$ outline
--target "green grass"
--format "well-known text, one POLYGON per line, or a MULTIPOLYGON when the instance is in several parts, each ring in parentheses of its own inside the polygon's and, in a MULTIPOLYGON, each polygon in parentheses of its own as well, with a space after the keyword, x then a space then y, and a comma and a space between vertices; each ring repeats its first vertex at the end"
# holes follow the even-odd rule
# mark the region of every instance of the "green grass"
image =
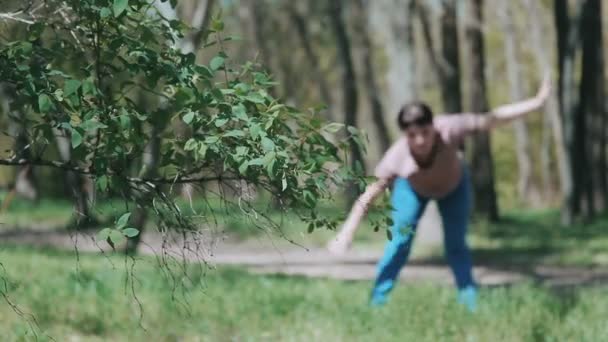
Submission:
MULTIPOLYGON (((4 212, 0 212, 0 230, 5 229, 61 229, 66 228, 74 217, 73 206, 69 200, 64 198, 42 198, 36 202, 33 202, 16 197, 12 197, 4 212)), ((103 222, 107 221, 124 212, 124 203, 119 200, 107 200, 99 201, 91 210, 92 214, 103 222)), ((7 198, 7 192, 0 192, 0 204, 7 198)))
MULTIPOLYGON (((3 248, 0 257, 5 269, 2 276, 7 279, 8 296, 22 311, 35 317, 42 331, 38 333, 41 341, 46 334, 56 340, 103 341, 311 341, 600 341, 608 337, 608 325, 604 324, 608 313, 608 287, 574 289, 557 293, 528 284, 507 288, 482 288, 479 312, 474 315, 468 314, 455 303, 452 288, 427 285, 404 285, 397 288, 389 305, 381 309, 370 309, 366 304, 369 282, 345 282, 329 280, 313 280, 296 277, 250 275, 237 269, 209 270, 203 273, 200 268, 190 268, 190 279, 181 279, 178 288, 154 266, 152 259, 139 259, 135 268, 137 297, 143 307, 143 318, 140 322, 140 309, 125 282, 126 269, 131 263, 120 257, 82 256, 78 263, 73 255, 50 251, 37 251, 15 248, 3 248)), ((33 340, 27 321, 3 303, 0 307, 0 329, 4 341, 26 341, 33 340)))
MULTIPOLYGON (((608 266, 608 235, 604 232, 608 224, 608 217, 600 217, 592 223, 563 227, 560 223, 559 212, 555 210, 535 211, 516 210, 505 213, 501 223, 495 224, 474 220, 470 230, 470 240, 476 263, 494 263, 523 266, 533 263, 585 266, 608 266)), ((307 226, 294 213, 275 210, 263 210, 268 207, 267 201, 259 201, 256 206, 267 213, 269 218, 275 222, 283 222, 280 231, 262 220, 254 221, 238 207, 224 205, 217 199, 212 198, 207 202, 200 200, 194 201, 192 210, 190 204, 182 200, 177 201, 184 215, 195 216, 206 212, 206 218, 200 220, 201 225, 211 223, 215 231, 226 231, 233 240, 244 240, 271 235, 275 238, 283 237, 310 246, 323 244, 336 233, 325 229, 317 229, 311 234, 307 234, 307 226)), ((25 229, 42 226, 54 229, 64 229, 72 217, 72 206, 67 200, 43 199, 35 204, 15 198, 6 212, 0 214, 0 229, 25 229)), ((381 248, 387 239, 384 231, 374 232, 366 219, 357 233, 355 248, 381 248)), ((99 201, 93 211, 102 222, 101 227, 110 225, 115 218, 126 210, 124 203, 119 200, 99 201)), ((343 217, 346 213, 343 201, 321 203, 318 208, 321 213, 336 217, 343 217)), ((423 250, 414 246, 414 258, 440 259, 443 253, 441 246, 423 250)), ((378 218, 380 213, 373 211, 370 216, 378 218)), ((153 230, 155 221, 151 220, 148 228, 153 230)))
POLYGON ((528 265, 532 262, 536 263, 583 266, 608 266, 608 235, 605 230, 608 225, 608 217, 599 217, 594 222, 585 224, 580 223, 567 227, 561 226, 559 212, 551 210, 545 211, 520 211, 508 213, 499 224, 491 224, 481 221, 475 222, 472 229, 471 239, 476 259, 484 262, 495 263, 506 263, 512 265, 528 265))

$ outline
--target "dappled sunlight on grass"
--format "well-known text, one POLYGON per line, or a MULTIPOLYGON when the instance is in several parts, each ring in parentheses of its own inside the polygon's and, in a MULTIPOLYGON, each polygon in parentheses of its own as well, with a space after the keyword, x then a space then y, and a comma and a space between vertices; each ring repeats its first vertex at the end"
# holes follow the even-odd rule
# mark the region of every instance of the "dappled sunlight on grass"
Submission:
POLYGON ((587 266, 602 265, 608 265, 608 217, 600 217, 595 222, 587 224, 577 224, 567 227, 561 225, 559 212, 549 210, 545 211, 521 211, 509 213, 498 224, 490 224, 479 220, 473 225, 471 241, 476 259, 486 262, 491 262, 517 264, 527 264, 534 262, 569 265, 583 265, 587 266))
MULTIPOLYGON (((138 258, 134 270, 136 278, 134 297, 129 281, 125 282, 132 261, 123 257, 109 257, 82 255, 78 262, 73 254, 51 251, 36 251, 19 248, 7 248, 0 251, 0 258, 6 270, 1 274, 8 282, 8 296, 25 312, 35 316, 43 332, 58 340, 78 337, 82 340, 186 340, 281 340, 300 341, 321 340, 344 341, 399 341, 476 340, 480 341, 525 340, 602 340, 608 333, 604 318, 608 313, 608 293, 605 287, 573 289, 556 293, 536 286, 525 284, 510 287, 482 288, 479 312, 474 315, 468 314, 456 304, 453 288, 427 284, 405 285, 397 287, 391 302, 384 308, 374 310, 366 305, 369 282, 345 282, 330 280, 312 280, 300 277, 250 275, 238 269, 213 270, 191 266, 186 273, 176 267, 172 277, 158 269, 153 258, 138 258), (142 312, 135 298, 142 303, 142 312)), ((0 306, 0 330, 6 340, 19 340, 28 330, 27 322, 8 306, 0 306)))

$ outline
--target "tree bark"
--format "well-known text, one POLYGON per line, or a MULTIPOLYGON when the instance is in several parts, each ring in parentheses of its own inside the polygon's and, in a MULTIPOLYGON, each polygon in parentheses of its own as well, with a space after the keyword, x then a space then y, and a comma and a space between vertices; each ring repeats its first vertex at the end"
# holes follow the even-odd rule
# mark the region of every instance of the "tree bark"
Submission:
MULTIPOLYGON (((336 0, 329 3, 328 14, 331 21, 332 28, 337 41, 339 56, 342 66, 342 77, 343 103, 345 115, 345 124, 348 126, 356 126, 357 122, 358 98, 356 77, 353 62, 351 46, 351 42, 344 23, 343 16, 343 0, 336 0)), ((356 142, 351 139, 350 143, 351 159, 351 165, 355 170, 359 167, 364 168, 362 152, 356 142)), ((348 186, 347 193, 348 207, 352 206, 358 194, 359 190, 353 182, 348 186)))
POLYGON ((564 142, 567 149, 570 163, 571 187, 565 194, 567 206, 563 216, 564 223, 569 223, 581 213, 582 189, 583 180, 581 176, 586 163, 580 134, 582 128, 577 108, 575 73, 575 63, 580 39, 580 22, 582 15, 582 1, 577 4, 575 13, 571 18, 568 14, 568 3, 564 0, 555 0, 555 21, 558 37, 557 41, 558 49, 558 67, 560 71, 558 91, 560 110, 563 121, 564 142))
MULTIPOLYGON (((482 12, 483 0, 471 0, 466 29, 466 36, 468 44, 469 56, 470 87, 469 91, 471 112, 486 113, 489 109, 486 92, 484 42, 482 28, 483 19, 482 12)), ((472 151, 472 174, 475 198, 475 211, 491 221, 497 221, 499 216, 494 177, 494 166, 490 146, 491 140, 488 132, 480 132, 474 136, 474 145, 472 151)))
POLYGON ((443 3, 443 14, 441 20, 441 29, 442 45, 443 65, 445 65, 445 74, 442 89, 442 96, 444 104, 444 110, 449 113, 457 113, 462 112, 462 94, 460 82, 461 78, 461 74, 459 52, 459 48, 458 25, 455 0, 445 0, 443 3))
POLYGON ((435 52, 428 10, 421 0, 417 0, 417 13, 421 21, 422 31, 428 55, 440 87, 444 113, 458 113, 462 112, 462 98, 460 82, 461 73, 460 69, 459 46, 458 28, 456 10, 456 4, 454 0, 446 0, 442 2, 441 29, 441 55, 435 52))
MULTIPOLYGON (((179 48, 182 53, 186 53, 197 50, 204 41, 205 34, 213 6, 213 0, 208 0, 204 5, 204 14, 203 11, 203 4, 199 2, 194 14, 192 25, 196 30, 193 34, 181 41, 175 43, 176 48, 179 48)), ((156 120, 151 129, 149 140, 142 157, 142 168, 140 171, 140 177, 153 177, 157 175, 160 158, 161 134, 165 128, 166 123, 161 120, 156 120)), ((147 211, 139 203, 132 211, 132 217, 131 222, 135 228, 139 229, 140 233, 136 236, 128 239, 125 251, 128 254, 135 254, 144 231, 147 218, 147 211)), ((156 2, 155 5, 166 18, 176 18, 178 13, 168 3, 156 2)), ((139 195, 139 202, 149 201, 152 194, 149 189, 143 189, 139 195)), ((145 99, 140 97, 140 106, 145 107, 145 99)), ((163 98, 160 103, 164 103, 163 98)), ((189 190, 187 187, 185 191, 189 190)))
MULTIPOLYGON (((80 229, 88 225, 92 220, 89 211, 89 196, 85 190, 85 183, 84 176, 71 171, 66 171, 65 176, 68 194, 73 198, 75 210, 75 228, 80 229)), ((70 134, 64 130, 54 129, 56 142, 61 159, 65 162, 70 162, 72 150, 71 143, 70 134)))
MULTIPOLYGON (((564 135, 562 118, 560 115, 560 109, 559 98, 556 96, 561 88, 558 83, 545 106, 545 126, 550 126, 557 163, 559 182, 562 199, 562 223, 566 225, 571 224, 573 218, 569 208, 569 199, 572 195, 572 175, 570 167, 570 158, 564 140, 564 135)), ((540 9, 538 7, 538 2, 534 0, 523 0, 530 23, 537 23, 529 28, 529 40, 537 69, 542 73, 551 63, 551 58, 548 52, 550 50, 547 46, 543 39, 549 29, 542 18, 540 9)), ((541 154, 541 168, 549 168, 549 135, 547 130, 543 130, 543 140, 541 154)), ((549 183, 550 179, 547 175, 543 175, 543 181, 546 195, 548 195, 549 183)), ((564 38, 558 39, 562 47, 564 38)))
MULTIPOLYGON (((179 42, 179 48, 184 53, 194 52, 196 56, 197 49, 206 42, 208 34, 208 28, 211 18, 213 10, 215 6, 216 0, 206 0, 204 1, 185 2, 184 4, 191 6, 185 6, 182 16, 189 17, 189 25, 194 29, 187 37, 179 42)), ((183 198, 188 200, 191 199, 195 190, 193 184, 189 183, 185 183, 180 186, 180 194, 183 198)), ((179 120, 176 124, 177 126, 178 124, 177 131, 187 134, 188 128, 186 124, 179 120)))
POLYGON ((374 49, 370 37, 368 19, 369 11, 368 0, 355 0, 353 5, 354 15, 357 24, 357 32, 358 40, 361 46, 359 50, 361 54, 361 58, 363 65, 363 73, 365 89, 371 108, 373 122, 377 132, 380 143, 380 148, 383 153, 388 150, 391 144, 390 134, 384 118, 384 111, 380 96, 377 79, 373 64, 373 53, 374 49))
POLYGON ((265 67, 273 71, 274 62, 270 47, 268 43, 270 40, 265 34, 263 25, 264 21, 264 0, 247 0, 248 9, 250 13, 251 27, 251 31, 254 37, 255 45, 259 48, 259 52, 261 56, 261 60, 265 67))
POLYGON ((416 79, 416 68, 415 47, 414 26, 415 0, 375 0, 369 4, 378 14, 375 23, 375 38, 385 40, 388 63, 386 79, 388 98, 386 107, 390 117, 395 117, 399 110, 404 104, 417 98, 416 79))
POLYGON ((587 180, 585 189, 587 201, 587 212, 591 218, 597 210, 603 211, 606 207, 606 197, 608 193, 606 178, 606 151, 605 147, 606 141, 606 124, 604 102, 604 64, 603 60, 602 11, 600 0, 585 0, 581 19, 582 57, 582 75, 580 87, 580 112, 579 117, 582 125, 580 138, 585 140, 583 148, 588 167, 583 177, 587 180))
POLYGON ((196 53, 195 49, 199 48, 204 41, 206 40, 208 32, 207 28, 208 28, 212 13, 215 6, 216 0, 199 0, 188 3, 195 6, 187 6, 184 10, 183 16, 188 16, 189 18, 190 26, 194 29, 186 39, 181 40, 180 45, 181 51, 185 53, 192 52, 196 53))
POLYGON ((295 2, 289 2, 287 5, 290 17, 294 24, 299 38, 312 71, 312 77, 318 86, 319 94, 320 98, 328 108, 328 116, 329 120, 334 121, 336 120, 333 112, 333 102, 329 85, 320 67, 320 61, 312 46, 309 32, 305 17, 300 12, 295 2))
MULTIPOLYGON (((155 124, 151 129, 150 138, 143 154, 142 167, 140 174, 140 178, 152 178, 157 176, 158 164, 159 164, 161 139, 160 134, 162 130, 159 124, 155 124)), ((140 233, 134 237, 128 239, 126 249, 126 253, 132 255, 136 253, 144 230, 147 219, 147 212, 144 206, 139 203, 137 203, 135 208, 133 209, 131 222, 134 227, 138 229, 140 233)), ((147 202, 153 194, 151 194, 149 188, 141 191, 139 202, 147 202)))
MULTIPOLYGON (((19 111, 11 111, 10 105, 11 96, 7 86, 0 83, 0 103, 2 112, 8 119, 9 133, 14 140, 13 150, 17 159, 28 159, 31 157, 27 133, 22 122, 22 113, 19 111)), ((13 187, 16 195, 31 201, 38 201, 39 195, 36 179, 34 178, 33 168, 30 164, 25 166, 20 166, 16 168, 15 182, 13 187)))
POLYGON ((565 112, 562 95, 563 94, 564 76, 564 69, 568 46, 568 37, 570 22, 568 10, 568 0, 554 0, 554 11, 555 25, 557 37, 558 67, 558 97, 560 114, 563 115, 565 112))
MULTIPOLYGON (((513 21, 514 14, 512 8, 512 3, 502 0, 499 14, 501 19, 504 32, 506 68, 510 87, 510 97, 513 102, 521 101, 525 98, 522 91, 523 83, 519 66, 520 62, 516 32, 513 21)), ((513 122, 513 128, 515 133, 516 153, 518 165, 518 193, 520 201, 525 203, 530 201, 530 195, 535 194, 535 188, 532 182, 532 166, 528 128, 525 120, 517 120, 513 122)))

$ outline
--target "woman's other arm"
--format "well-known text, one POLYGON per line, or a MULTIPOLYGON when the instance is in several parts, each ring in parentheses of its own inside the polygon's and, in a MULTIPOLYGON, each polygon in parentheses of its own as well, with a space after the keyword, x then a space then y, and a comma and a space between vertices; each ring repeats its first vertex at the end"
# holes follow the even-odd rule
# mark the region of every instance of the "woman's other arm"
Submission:
POLYGON ((344 254, 348 249, 352 243, 356 231, 361 221, 367 212, 368 208, 379 195, 387 188, 390 183, 390 179, 380 179, 375 182, 367 186, 365 191, 355 202, 351 210, 347 219, 338 234, 329 242, 327 247, 330 252, 337 255, 344 254))

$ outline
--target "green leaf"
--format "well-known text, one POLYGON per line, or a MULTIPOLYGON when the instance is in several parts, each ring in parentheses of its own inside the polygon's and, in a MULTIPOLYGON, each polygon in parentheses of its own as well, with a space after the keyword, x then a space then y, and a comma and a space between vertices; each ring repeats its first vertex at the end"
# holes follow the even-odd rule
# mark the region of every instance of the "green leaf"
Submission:
POLYGON ((239 173, 242 175, 244 175, 247 169, 248 169, 249 163, 248 161, 244 161, 239 167, 239 173))
POLYGON ((312 192, 308 191, 309 190, 304 190, 303 193, 304 198, 304 202, 311 208, 313 208, 314 207, 316 203, 316 199, 312 192))
POLYGON ((83 95, 88 95, 86 94, 95 95, 96 91, 96 88, 93 81, 91 79, 87 79, 82 82, 82 89, 83 95))
POLYGON ((67 80, 66 82, 65 80, 63 91, 65 96, 67 97, 77 92, 81 85, 81 82, 78 80, 67 80))
POLYGON ((247 154, 249 150, 249 148, 244 146, 238 146, 236 149, 236 155, 239 156, 243 156, 247 154))
POLYGON ((348 132, 349 132, 353 135, 355 135, 359 134, 359 130, 356 127, 352 126, 348 126, 347 128, 348 132))
MULTIPOLYGON (((131 127, 131 119, 129 115, 128 114, 123 114, 119 116, 121 127, 123 130, 128 131, 131 127)), ((124 112, 126 113, 126 111, 124 112)))
POLYGON ((199 65, 195 67, 195 69, 196 71, 203 76, 203 78, 209 79, 213 78, 214 74, 213 73, 210 69, 203 65, 199 65))
POLYGON ((257 93, 253 93, 245 97, 245 99, 251 102, 258 104, 264 104, 265 102, 265 100, 263 96, 257 93))
POLYGON ((110 241, 116 245, 120 244, 126 240, 125 236, 124 236, 123 232, 115 229, 112 229, 109 234, 109 237, 110 241))
POLYGON ((393 235, 390 229, 386 229, 387 239, 390 241, 392 241, 393 237, 393 235))
POLYGON ((208 150, 208 146, 206 144, 202 143, 200 143, 200 146, 198 151, 200 158, 205 158, 207 150, 208 150))
POLYGON ((242 94, 244 94, 250 91, 250 87, 248 84, 242 83, 238 83, 234 88, 239 92, 242 94))
POLYGON ((258 124, 252 124, 249 129, 250 129, 250 133, 253 138, 256 138, 261 135, 262 129, 258 124))
POLYGON ((264 165, 264 159, 262 158, 257 158, 248 162, 249 165, 252 166, 259 166, 264 165))
POLYGON ((263 137, 261 142, 262 144, 263 149, 267 152, 269 152, 274 150, 275 146, 274 142, 270 139, 266 137, 263 137))
POLYGON ((344 128, 344 124, 338 123, 331 123, 323 127, 323 131, 324 130, 330 133, 337 133, 343 126, 344 128))
POLYGON ((57 101, 58 101, 62 102, 64 99, 63 94, 64 96, 64 91, 61 89, 56 89, 54 93, 53 94, 57 101))
POLYGON ((98 177, 96 181, 98 189, 102 191, 106 191, 108 188, 108 177, 105 175, 101 175, 103 176, 98 177))
POLYGON ((131 238, 136 236, 140 233, 138 229, 130 227, 122 230, 124 236, 129 237, 131 238))
POLYGON ((224 28, 224 23, 220 19, 214 18, 212 22, 211 26, 214 31, 222 31, 224 28))
POLYGON ((120 16, 126 9, 128 5, 128 0, 114 0, 112 10, 113 8, 114 16, 116 17, 120 16))
POLYGON ((276 158, 273 158, 269 163, 267 166, 267 172, 270 178, 273 179, 274 179, 275 174, 274 173, 274 166, 276 162, 276 158))
POLYGON ((232 130, 223 135, 225 137, 244 137, 246 136, 244 132, 241 130, 232 130))
POLYGON ((131 215, 131 213, 125 213, 117 220, 116 227, 119 229, 124 228, 128 222, 129 219, 131 215))
POLYGON ((194 100, 194 93, 192 89, 190 88, 182 87, 177 90, 177 91, 174 96, 174 99, 176 103, 180 106, 182 106, 186 105, 194 100))
POLYGON ((97 233, 96 238, 97 241, 106 241, 110 234, 111 230, 110 228, 105 228, 103 229, 97 233))
POLYGON ((198 144, 197 140, 193 139, 195 138, 190 138, 186 143, 184 147, 185 150, 187 151, 191 151, 196 149, 198 144))
POLYGON ((307 230, 307 231, 309 234, 313 233, 313 232, 315 228, 314 223, 312 222, 310 223, 309 224, 307 230))
POLYGON ((237 118, 241 120, 246 121, 248 120, 248 116, 247 115, 245 106, 242 104, 237 105, 232 107, 232 112, 237 118))
POLYGON ((219 119, 215 121, 215 126, 219 128, 220 127, 224 126, 229 120, 227 119, 219 119))
POLYGON ((83 138, 81 134, 75 129, 74 128, 71 132, 71 143, 73 148, 76 148, 82 144, 83 138))
POLYGON ((266 166, 268 166, 275 162, 276 157, 276 153, 275 152, 271 152, 269 153, 263 157, 263 165, 266 166))
POLYGON ((217 136, 210 136, 205 139, 205 143, 208 144, 214 144, 216 143, 221 139, 217 136))
POLYGON ((210 62, 210 68, 213 70, 217 70, 221 68, 224 64, 225 60, 224 58, 220 56, 215 56, 210 62))
POLYGON ((79 126, 84 130, 87 131, 93 131, 97 129, 103 128, 107 128, 108 126, 102 123, 101 123, 95 119, 85 121, 82 125, 79 126))
POLYGON ((50 111, 53 107, 53 104, 51 99, 48 95, 44 94, 40 94, 38 98, 38 102, 39 110, 41 113, 45 113, 50 111))
POLYGON ((282 182, 282 191, 286 191, 285 190, 287 187, 287 180, 285 176, 286 175, 283 175, 282 182))
POLYGON ((186 124, 190 124, 193 120, 195 115, 195 113, 191 111, 184 115, 183 120, 186 124))
POLYGON ((100 10, 100 16, 101 18, 105 18, 109 17, 112 13, 112 12, 109 8, 105 7, 100 10))

